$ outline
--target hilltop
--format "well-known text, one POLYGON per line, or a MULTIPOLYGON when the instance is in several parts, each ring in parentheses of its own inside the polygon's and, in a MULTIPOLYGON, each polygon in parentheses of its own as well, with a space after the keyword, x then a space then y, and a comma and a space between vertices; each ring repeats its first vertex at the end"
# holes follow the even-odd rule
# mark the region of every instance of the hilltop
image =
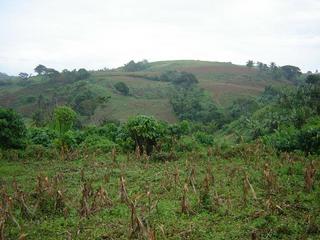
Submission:
POLYGON ((58 104, 69 104, 71 100, 76 95, 80 93, 92 95, 98 98, 103 98, 107 101, 101 101, 97 103, 87 102, 84 107, 93 109, 92 114, 88 117, 81 119, 86 123, 98 123, 104 120, 117 120, 124 121, 131 115, 141 114, 154 115, 156 118, 172 122, 178 121, 170 103, 170 96, 172 88, 171 82, 155 81, 154 78, 168 71, 183 71, 194 74, 199 81, 198 85, 208 93, 219 107, 228 107, 236 98, 255 96, 262 92, 267 85, 287 85, 290 83, 285 80, 273 80, 268 74, 264 74, 256 68, 250 68, 246 66, 236 65, 229 62, 215 62, 191 60, 179 60, 177 61, 161 61, 148 63, 148 68, 138 71, 131 72, 123 71, 123 67, 111 70, 106 70, 90 71, 90 77, 79 81, 54 81, 38 76, 32 77, 25 81, 19 80, 18 79, 10 81, 10 84, 2 84, 0 91, 0 106, 9 107, 13 108, 24 115, 26 118, 30 118, 39 104, 39 96, 41 95, 47 105, 58 104), (119 82, 124 82, 128 87, 131 93, 126 96, 120 93, 114 86, 119 82))

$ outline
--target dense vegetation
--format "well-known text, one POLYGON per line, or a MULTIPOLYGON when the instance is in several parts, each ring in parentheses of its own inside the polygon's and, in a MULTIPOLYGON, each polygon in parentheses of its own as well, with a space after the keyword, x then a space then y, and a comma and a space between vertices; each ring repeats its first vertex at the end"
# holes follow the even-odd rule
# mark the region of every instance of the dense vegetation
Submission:
MULTIPOLYGON (((35 107, 31 122, 11 109, 0 107, 0 195, 0 239, 30 239, 168 239, 315 239, 320 233, 319 181, 320 127, 320 74, 302 74, 298 67, 248 62, 247 69, 257 68, 257 77, 269 76, 275 80, 289 82, 285 87, 275 84, 268 86, 257 96, 247 95, 234 99, 230 105, 223 106, 214 101, 210 92, 202 87, 203 83, 194 73, 178 69, 149 72, 142 76, 140 71, 152 68, 151 64, 145 61, 136 63, 132 61, 121 68, 111 71, 109 76, 116 77, 123 73, 134 72, 128 82, 123 80, 110 84, 111 91, 106 93, 94 83, 99 82, 97 74, 83 69, 59 72, 41 65, 36 67, 37 77, 20 73, 20 80, 3 78, 31 88, 42 82, 61 87, 56 95, 41 93, 38 97, 30 96, 22 101, 33 103, 35 107), (166 96, 178 121, 170 123, 144 114, 132 116, 126 120, 106 119, 95 124, 88 124, 88 119, 92 119, 97 109, 107 105, 112 97, 135 99, 138 95, 132 80, 150 84, 166 84, 166 96)), ((200 75, 207 71, 206 64, 200 75)))

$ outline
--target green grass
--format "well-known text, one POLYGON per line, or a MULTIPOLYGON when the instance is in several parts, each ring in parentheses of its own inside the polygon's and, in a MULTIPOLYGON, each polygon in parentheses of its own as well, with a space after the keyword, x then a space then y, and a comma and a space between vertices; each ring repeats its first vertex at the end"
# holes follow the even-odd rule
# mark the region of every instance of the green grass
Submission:
MULTIPOLYGON (((40 174, 51 179, 58 174, 63 176, 60 187, 65 193, 65 201, 70 214, 64 219, 63 215, 39 212, 34 219, 27 219, 21 216, 20 211, 16 209, 13 213, 19 222, 28 239, 66 239, 69 234, 74 239, 127 239, 130 234, 130 208, 125 204, 120 202, 119 193, 119 178, 122 174, 126 181, 126 187, 130 199, 137 199, 137 213, 156 233, 157 239, 249 239, 254 231, 262 239, 317 239, 320 229, 319 174, 316 175, 315 188, 309 193, 304 190, 304 170, 311 160, 298 155, 278 155, 260 145, 244 145, 223 151, 216 149, 213 156, 208 158, 204 151, 180 155, 179 160, 164 163, 151 161, 147 163, 142 159, 136 160, 132 154, 129 162, 124 155, 118 155, 116 165, 111 159, 111 155, 81 155, 73 160, 63 161, 56 158, 40 159, 32 159, 0 160, 0 181, 12 195, 12 183, 14 179, 26 194, 28 205, 35 202, 30 200, 36 184, 36 177, 40 174), (104 208, 86 218, 81 218, 78 213, 82 189, 81 172, 83 168, 86 182, 91 182, 94 189, 102 185, 112 200, 113 206, 104 208), (189 214, 181 213, 180 203, 183 192, 183 186, 193 167, 195 171, 195 192, 189 183, 187 197, 190 208, 189 214), (203 182, 208 168, 211 168, 214 181, 210 186, 209 201, 204 205, 197 201, 204 189, 203 182), (263 170, 266 163, 270 166, 271 171, 275 176, 275 188, 269 191, 266 185, 263 170), (243 181, 245 171, 257 195, 256 201, 249 190, 246 203, 243 196, 243 181), (152 203, 158 202, 157 207, 149 213, 147 191, 151 192, 152 203), (178 169, 179 175, 178 183, 174 182, 174 174, 178 169), (105 182, 105 175, 109 176, 109 181, 105 182)), ((5 233, 8 239, 16 239, 20 232, 10 220, 5 227, 5 233)), ((319 168, 318 161, 315 168, 319 168)))

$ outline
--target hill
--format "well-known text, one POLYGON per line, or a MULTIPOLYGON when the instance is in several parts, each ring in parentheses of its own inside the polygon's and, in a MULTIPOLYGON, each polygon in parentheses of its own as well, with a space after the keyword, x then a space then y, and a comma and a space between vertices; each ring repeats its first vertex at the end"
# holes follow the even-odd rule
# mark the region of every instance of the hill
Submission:
POLYGON ((165 120, 169 122, 175 122, 177 119, 171 105, 169 100, 172 87, 171 83, 160 81, 154 81, 153 77, 158 76, 165 72, 174 70, 192 73, 196 76, 199 82, 199 86, 210 94, 219 107, 225 107, 230 105, 233 100, 238 98, 258 95, 268 85, 287 85, 288 81, 280 80, 276 81, 271 79, 269 75, 262 73, 255 68, 251 68, 230 63, 189 60, 179 60, 177 61, 161 61, 149 63, 149 67, 140 71, 130 72, 126 72, 121 68, 110 70, 90 71, 90 77, 81 81, 55 81, 49 80, 40 76, 32 77, 25 81, 13 80, 8 83, 2 85, 0 91, 0 106, 9 107, 13 108, 22 113, 25 117, 30 118, 39 104, 39 96, 42 95, 47 105, 58 104, 69 104, 74 100, 74 96, 80 93, 89 93, 93 96, 101 98, 101 97, 109 99, 92 107, 92 102, 83 107, 93 109, 93 113, 89 117, 81 119, 86 123, 98 123, 104 120, 116 120, 125 121, 130 115, 141 114, 153 115, 159 119, 165 120), (129 88, 130 94, 125 96, 115 89, 116 82, 124 82, 129 88))

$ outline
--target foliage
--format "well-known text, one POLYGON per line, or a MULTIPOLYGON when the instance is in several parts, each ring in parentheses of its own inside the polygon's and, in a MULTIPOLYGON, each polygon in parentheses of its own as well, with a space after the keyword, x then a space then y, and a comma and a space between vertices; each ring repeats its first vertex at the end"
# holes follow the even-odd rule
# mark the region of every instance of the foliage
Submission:
POLYGON ((180 138, 183 135, 188 135, 190 133, 191 129, 191 124, 186 120, 184 120, 177 123, 173 124, 172 124, 168 126, 168 130, 170 135, 176 137, 176 138, 180 138))
POLYGON ((124 65, 123 70, 126 72, 130 72, 141 71, 146 69, 150 67, 150 65, 147 60, 145 60, 135 63, 132 59, 130 62, 124 65))
POLYGON ((297 80, 298 77, 302 74, 300 68, 296 67, 297 66, 286 65, 284 66, 282 66, 281 69, 285 78, 291 81, 293 81, 297 80))
POLYGON ((195 139, 193 137, 189 136, 184 136, 182 137, 181 137, 175 146, 175 150, 179 152, 190 152, 194 150, 198 150, 199 149, 199 145, 195 139))
POLYGON ((44 65, 40 64, 36 67, 35 67, 34 71, 40 75, 46 74, 45 73, 47 69, 44 65))
POLYGON ((236 100, 232 103, 232 105, 228 110, 231 121, 232 120, 238 119, 241 116, 249 116, 259 108, 259 104, 258 103, 255 99, 241 98, 236 100))
POLYGON ((154 147, 163 135, 165 131, 165 129, 163 125, 155 119, 155 118, 143 115, 139 115, 135 117, 130 119, 129 119, 126 125, 126 127, 130 136, 135 143, 135 147, 139 146, 141 152, 145 151, 148 155, 150 155, 154 147))
POLYGON ((121 82, 117 82, 114 86, 115 86, 116 90, 120 92, 121 93, 126 96, 129 95, 129 89, 127 85, 125 83, 121 82))
POLYGON ((60 135, 62 135, 66 132, 70 130, 75 122, 76 118, 76 112, 73 111, 70 107, 64 106, 60 106, 54 109, 54 123, 56 128, 60 135))
POLYGON ((59 135, 60 136, 53 141, 55 142, 53 142, 56 147, 62 149, 69 149, 74 148, 78 146, 77 138, 78 136, 78 132, 72 131, 73 130, 68 130, 66 131, 59 135))
POLYGON ((160 81, 171 82, 177 87, 188 88, 189 88, 198 83, 198 79, 196 78, 194 74, 186 72, 172 71, 167 71, 163 73, 159 76, 160 81))
POLYGON ((217 125, 221 125, 224 121, 224 117, 220 110, 217 107, 212 100, 210 96, 206 95, 204 91, 198 88, 193 88, 189 89, 182 89, 178 90, 173 94, 171 98, 171 102, 173 109, 177 116, 181 120, 185 120, 196 121, 204 123, 208 123, 213 121, 217 123, 217 125))
POLYGON ((210 134, 208 134, 204 132, 199 131, 194 134, 196 141, 205 146, 212 146, 214 143, 214 136, 210 134))
POLYGON ((313 153, 320 154, 320 117, 314 117, 316 118, 311 118, 303 128, 299 132, 297 138, 298 146, 297 148, 302 150, 307 153, 313 153))
POLYGON ((246 64, 246 66, 251 68, 252 67, 254 66, 254 62, 252 60, 248 60, 246 64))
POLYGON ((25 81, 26 79, 27 81, 29 77, 30 77, 28 73, 22 72, 20 73, 19 74, 19 78, 20 78, 25 81))
POLYGON ((89 136, 79 145, 83 148, 87 148, 91 151, 97 151, 97 150, 107 153, 105 152, 110 152, 112 149, 117 148, 118 148, 118 145, 109 139, 102 136, 96 135, 91 135, 89 136))
POLYGON ((44 145, 42 146, 48 147, 52 145, 55 138, 57 138, 57 133, 53 130, 49 128, 39 128, 35 127, 33 128, 29 128, 28 131, 28 138, 31 142, 33 144, 44 145))
POLYGON ((25 145, 26 132, 26 128, 21 116, 13 110, 11 109, 0 108, 0 148, 8 149, 9 148, 23 148, 25 145))

